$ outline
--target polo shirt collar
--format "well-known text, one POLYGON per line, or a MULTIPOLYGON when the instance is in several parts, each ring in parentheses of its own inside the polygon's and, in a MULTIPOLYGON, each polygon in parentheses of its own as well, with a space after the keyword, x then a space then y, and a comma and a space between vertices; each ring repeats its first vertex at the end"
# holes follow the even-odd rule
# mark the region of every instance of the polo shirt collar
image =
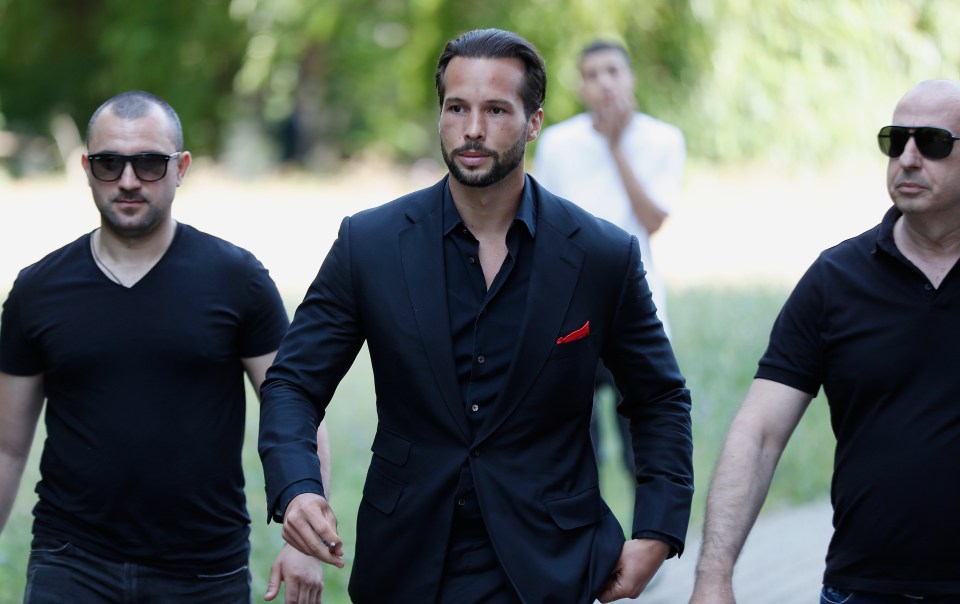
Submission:
POLYGON ((876 244, 876 249, 894 257, 904 257, 896 245, 894 239, 894 225, 903 213, 895 206, 891 206, 885 214, 879 226, 876 244))

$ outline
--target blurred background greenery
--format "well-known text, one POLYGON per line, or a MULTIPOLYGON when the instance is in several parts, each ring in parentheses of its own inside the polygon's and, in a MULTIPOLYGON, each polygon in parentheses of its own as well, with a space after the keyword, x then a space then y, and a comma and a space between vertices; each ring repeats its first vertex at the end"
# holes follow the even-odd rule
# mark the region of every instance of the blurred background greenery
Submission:
POLYGON ((956 76, 960 60, 960 40, 953 28, 960 19, 960 3, 950 0, 533 0, 522 2, 463 3, 457 0, 151 0, 0 0, 0 140, 0 157, 8 173, 19 175, 55 167, 78 140, 94 107, 120 90, 137 88, 152 91, 169 100, 182 116, 191 150, 236 164, 245 172, 287 161, 321 171, 335 169, 341 161, 370 151, 404 163, 435 154, 436 97, 432 82, 436 59, 445 41, 468 28, 491 27, 514 29, 535 43, 546 57, 550 79, 546 108, 548 125, 577 112, 577 50, 595 36, 622 39, 630 47, 641 86, 638 94, 642 110, 679 125, 686 135, 691 157, 713 161, 741 161, 760 157, 785 162, 823 162, 872 140, 880 116, 887 117, 896 98, 919 79, 956 76))
MULTIPOLYGON (((694 396, 696 495, 692 524, 697 531, 710 472, 732 415, 748 386, 779 306, 791 284, 819 250, 876 223, 885 205, 882 164, 874 138, 903 92, 923 78, 958 77, 960 2, 945 0, 543 0, 477 3, 438 0, 0 0, 0 287, 7 291, 17 270, 98 223, 76 160, 88 116, 103 100, 124 89, 146 89, 167 99, 183 117, 187 147, 200 156, 177 200, 177 217, 253 250, 272 271, 292 308, 315 272, 342 216, 425 183, 437 173, 435 62, 445 41, 475 26, 513 29, 537 44, 548 65, 547 126, 578 112, 577 51, 596 36, 623 40, 630 49, 640 84, 640 109, 680 126, 686 136, 690 159, 684 193, 665 229, 653 240, 659 264, 667 279, 674 346, 694 396), (761 282, 725 279, 753 267, 761 282), (426 171, 406 170, 426 159, 426 171), (259 179, 237 182, 237 173, 259 179), (400 178, 388 191, 377 187, 400 178)), ((333 501, 346 543, 350 544, 375 421, 373 389, 367 356, 362 353, 329 408, 334 473, 333 501)), ((833 445, 825 405, 817 400, 787 448, 771 492, 771 507, 807 501, 827 494, 833 445)), ((39 452, 44 436, 41 425, 13 515, 0 540, 0 604, 21 600, 39 452)), ((252 526, 252 574, 259 594, 280 541, 277 526, 263 524, 262 473, 255 449, 256 402, 250 402, 244 458, 252 526)), ((623 522, 628 524, 632 489, 612 450, 601 473, 604 495, 623 522)), ((328 571, 328 602, 346 602, 346 571, 328 571)))

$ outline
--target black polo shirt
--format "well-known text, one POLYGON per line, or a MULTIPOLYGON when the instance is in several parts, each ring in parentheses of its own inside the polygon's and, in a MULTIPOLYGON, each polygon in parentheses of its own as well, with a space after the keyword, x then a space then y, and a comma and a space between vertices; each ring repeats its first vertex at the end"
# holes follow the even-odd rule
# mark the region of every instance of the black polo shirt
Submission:
MULTIPOLYGON (((531 187, 525 185, 516 216, 506 235, 507 256, 488 290, 479 259, 479 242, 465 225, 456 208, 448 185, 445 189, 443 201, 443 247, 449 318, 458 381, 465 414, 473 434, 478 434, 483 424, 497 419, 496 399, 505 385, 510 366, 515 356, 531 276, 537 210, 531 187)), ((456 498, 461 512, 478 516, 469 465, 465 464, 456 498)))
POLYGON ((768 349, 761 359, 756 377, 776 381, 814 395, 822 384, 831 410, 831 423, 837 440, 832 491, 835 531, 827 556, 825 583, 842 589, 927 595, 960 594, 960 551, 955 544, 960 535, 960 331, 960 276, 955 265, 937 289, 895 246, 892 229, 901 212, 892 207, 879 226, 822 253, 797 285, 774 324, 768 349))

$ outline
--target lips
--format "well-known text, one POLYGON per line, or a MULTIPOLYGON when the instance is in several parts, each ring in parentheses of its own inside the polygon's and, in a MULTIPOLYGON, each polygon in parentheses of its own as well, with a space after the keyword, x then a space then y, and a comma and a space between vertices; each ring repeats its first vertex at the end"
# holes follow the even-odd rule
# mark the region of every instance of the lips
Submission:
POLYGON ((467 166, 478 166, 485 162, 490 156, 487 154, 475 152, 458 153, 458 157, 463 164, 467 166))
POLYGON ((904 181, 896 184, 896 189, 900 192, 907 194, 912 194, 919 193, 926 190, 928 187, 919 183, 914 182, 910 181, 904 181))
POLYGON ((476 141, 472 141, 457 148, 453 151, 453 155, 460 160, 463 165, 469 167, 475 167, 485 163, 489 158, 497 156, 492 150, 486 148, 480 143, 476 141))

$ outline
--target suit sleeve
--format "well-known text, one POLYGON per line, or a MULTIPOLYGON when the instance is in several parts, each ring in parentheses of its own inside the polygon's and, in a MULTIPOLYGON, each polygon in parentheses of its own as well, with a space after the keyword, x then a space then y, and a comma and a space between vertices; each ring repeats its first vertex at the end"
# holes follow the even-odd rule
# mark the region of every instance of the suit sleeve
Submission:
POLYGON ((632 536, 656 534, 667 536, 667 542, 681 544, 677 551, 681 553, 689 519, 693 488, 691 399, 668 339, 659 320, 645 279, 636 238, 631 238, 630 258, 613 325, 602 354, 603 361, 611 371, 622 397, 617 412, 630 419, 637 480, 632 536))
POLYGON ((276 360, 268 371, 261 389, 261 412, 258 448, 263 466, 269 518, 280 519, 284 510, 278 508, 281 494, 294 483, 307 484, 315 483, 317 492, 322 493, 320 468, 316 452, 316 429, 339 383, 354 361, 364 341, 363 330, 355 298, 350 249, 350 218, 342 222, 338 236, 296 313, 288 332, 281 342, 276 360))

